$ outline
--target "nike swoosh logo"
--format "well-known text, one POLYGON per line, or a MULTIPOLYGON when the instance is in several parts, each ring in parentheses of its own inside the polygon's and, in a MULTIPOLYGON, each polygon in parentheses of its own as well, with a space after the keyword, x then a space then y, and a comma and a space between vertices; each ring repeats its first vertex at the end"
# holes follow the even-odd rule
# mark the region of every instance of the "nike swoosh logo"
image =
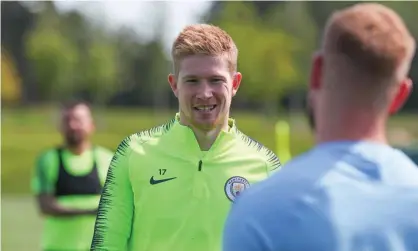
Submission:
POLYGON ((153 176, 152 176, 150 180, 150 184, 153 185, 154 185, 165 182, 178 178, 176 177, 170 178, 158 180, 155 180, 153 176))

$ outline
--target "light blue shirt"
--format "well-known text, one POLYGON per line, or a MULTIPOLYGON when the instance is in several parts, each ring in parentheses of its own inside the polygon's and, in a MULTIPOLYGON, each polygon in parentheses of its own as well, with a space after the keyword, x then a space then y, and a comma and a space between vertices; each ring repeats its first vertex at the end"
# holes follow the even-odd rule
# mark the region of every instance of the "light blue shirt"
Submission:
POLYGON ((266 180, 255 185, 241 194, 236 200, 227 219, 224 231, 223 250, 228 251, 418 251, 418 167, 403 153, 388 146, 374 143, 345 141, 325 143, 289 162, 278 172, 266 180))

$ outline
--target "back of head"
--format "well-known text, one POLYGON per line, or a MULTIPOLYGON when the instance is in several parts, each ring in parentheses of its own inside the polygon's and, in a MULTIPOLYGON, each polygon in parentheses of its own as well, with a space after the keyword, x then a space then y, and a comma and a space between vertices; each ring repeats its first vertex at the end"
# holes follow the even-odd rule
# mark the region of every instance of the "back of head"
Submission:
POLYGON ((367 95, 367 99, 385 99, 385 90, 405 79, 409 71, 410 65, 415 52, 415 42, 401 18, 392 10, 380 4, 374 3, 360 3, 334 13, 327 22, 323 40, 324 65, 325 69, 324 76, 325 86, 338 88, 329 88, 336 92, 348 94, 353 90, 359 99, 362 94, 367 95))
POLYGON ((219 56, 225 56, 228 62, 231 72, 236 71, 237 67, 237 63, 238 51, 236 46, 230 35, 220 28, 219 27, 207 24, 188 25, 183 29, 176 39, 173 44, 171 53, 174 63, 174 72, 178 74, 180 61, 186 57, 194 55, 219 56))

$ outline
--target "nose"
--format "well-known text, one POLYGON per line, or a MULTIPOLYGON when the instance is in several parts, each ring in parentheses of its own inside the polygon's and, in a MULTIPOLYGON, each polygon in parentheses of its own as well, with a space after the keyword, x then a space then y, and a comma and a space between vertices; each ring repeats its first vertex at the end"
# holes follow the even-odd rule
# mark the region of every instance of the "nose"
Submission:
POLYGON ((72 130, 75 130, 79 128, 79 124, 78 121, 73 120, 69 120, 71 121, 68 121, 68 128, 72 130))
POLYGON ((213 97, 213 90, 210 84, 205 81, 200 84, 200 87, 198 91, 197 98, 204 99, 211 99, 209 98, 213 97))

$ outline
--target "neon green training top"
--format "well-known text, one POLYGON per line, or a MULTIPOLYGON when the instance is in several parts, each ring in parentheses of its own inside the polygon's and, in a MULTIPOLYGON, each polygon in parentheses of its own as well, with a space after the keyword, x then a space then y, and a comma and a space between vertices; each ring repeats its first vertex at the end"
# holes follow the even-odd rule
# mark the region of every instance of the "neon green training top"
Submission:
POLYGON ((202 152, 191 129, 178 123, 178 113, 176 118, 166 124, 130 136, 121 142, 113 159, 110 167, 100 203, 91 250, 121 251, 125 250, 140 251, 175 251, 217 251, 221 249, 221 241, 224 222, 234 198, 251 185, 268 177, 269 173, 280 168, 280 162, 274 153, 242 133, 236 128, 234 121, 230 119, 230 131, 222 131, 209 151, 202 152))
MULTIPOLYGON (((56 196, 58 204, 64 207, 76 209, 94 209, 98 207, 100 196, 100 190, 98 194, 57 195, 57 192, 66 192, 64 186, 56 184, 61 176, 61 183, 70 182, 72 178, 65 178, 60 171, 60 165, 59 156, 56 149, 51 149, 42 153, 37 160, 35 171, 32 180, 32 190, 35 195, 46 194, 50 194, 56 196)), ((42 247, 45 250, 89 250, 94 229, 94 225, 96 217, 93 215, 67 216, 63 217, 45 216, 45 220, 43 228, 42 247)), ((93 150, 84 151, 81 155, 75 155, 69 151, 64 149, 62 151, 62 163, 67 173, 75 177, 82 177, 92 173, 93 166, 96 166, 98 178, 103 186, 107 172, 113 153, 105 148, 97 147, 93 150)), ((75 189, 83 192, 79 184, 70 184, 69 186, 73 185, 75 189)))

